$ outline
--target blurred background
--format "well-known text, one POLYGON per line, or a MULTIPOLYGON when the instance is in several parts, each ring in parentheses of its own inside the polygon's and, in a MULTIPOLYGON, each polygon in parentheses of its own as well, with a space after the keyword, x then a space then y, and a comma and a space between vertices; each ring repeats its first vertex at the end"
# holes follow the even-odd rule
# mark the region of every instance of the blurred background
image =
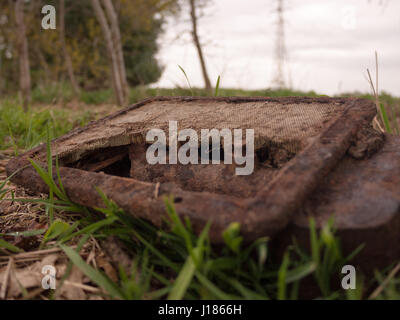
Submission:
POLYGON ((398 118, 400 111, 399 60, 400 54, 400 2, 392 0, 338 0, 332 1, 302 0, 23 0, 1 0, 0 6, 0 149, 27 149, 44 140, 46 124, 51 122, 50 131, 52 137, 58 136, 77 126, 82 126, 91 120, 105 116, 121 107, 152 96, 218 95, 223 96, 354 96, 372 99, 376 104, 382 126, 387 132, 400 133, 398 118))
MULTIPOLYGON (((246 90, 283 89, 334 95, 352 92, 369 92, 369 85, 365 78, 366 68, 375 69, 374 51, 379 53, 380 88, 393 95, 400 95, 400 88, 398 84, 400 47, 400 2, 387 0, 339 0, 333 1, 299 0, 81 0, 3 0, 0 5, 0 92, 3 96, 19 92, 26 105, 43 92, 68 91, 72 98, 100 90, 113 88, 114 102, 121 106, 132 100, 128 88, 148 86, 152 88, 184 88, 190 86, 210 90, 221 76, 220 87, 246 90), (52 5, 54 12, 49 9, 45 5, 52 5)), ((104 92, 98 92, 98 98, 111 95, 104 92)))
MULTIPOLYGON (((374 69, 374 51, 378 50, 382 88, 386 91, 400 96, 399 74, 400 42, 400 1, 337 0, 333 1, 309 0, 285 0, 281 1, 267 0, 217 0, 210 3, 204 10, 199 32, 202 41, 211 79, 215 80, 220 74, 223 86, 248 89, 261 89, 275 86, 274 80, 278 62, 276 50, 279 33, 279 3, 282 3, 284 54, 284 70, 283 74, 286 86, 296 89, 306 91, 312 90, 330 95, 353 91, 369 91, 369 86, 363 75, 367 67, 374 69)), ((165 33, 161 38, 159 59, 166 68, 157 86, 170 87, 176 84, 185 85, 184 80, 176 66, 177 62, 185 68, 194 86, 202 86, 201 73, 194 46, 190 46, 189 20, 181 19, 169 19, 165 33), (179 41, 174 41, 177 34, 181 34, 179 41)))
MULTIPOLYGON (((338 278, 343 260, 339 238, 334 236, 333 220, 317 233, 314 221, 310 220, 312 253, 302 249, 295 240, 280 261, 275 261, 267 238, 261 238, 249 246, 241 237, 239 224, 231 224, 222 235, 227 246, 212 252, 206 235, 196 238, 188 221, 181 222, 170 205, 168 211, 175 222, 171 226, 172 233, 166 233, 141 221, 127 227, 117 219, 122 211, 107 200, 106 219, 70 202, 60 183, 53 181, 50 170, 40 174, 50 185, 50 198, 38 197, 8 182, 6 167, 14 157, 32 148, 147 97, 160 96, 325 96, 362 97, 373 101, 378 111, 373 126, 390 134, 400 134, 400 40, 400 0, 11 0, 0 0, 0 298, 85 299, 112 297, 126 299, 155 299, 167 296, 172 299, 238 299, 297 299, 304 282, 306 297, 319 287, 323 298, 338 299, 400 299, 399 263, 375 273, 372 279, 357 274, 357 290, 339 291, 331 287, 338 278), (132 254, 128 260, 132 273, 113 267, 102 251, 111 234, 114 241, 134 239, 128 243, 132 254), (57 290, 43 291, 39 266, 53 260, 66 274, 57 290), (77 244, 77 250, 61 245, 77 244)), ((110 249, 118 258, 116 265, 123 263, 122 254, 118 243, 110 249)), ((393 202, 389 193, 385 206, 392 206, 393 202)), ((363 249, 361 245, 353 252, 353 256, 363 249)))

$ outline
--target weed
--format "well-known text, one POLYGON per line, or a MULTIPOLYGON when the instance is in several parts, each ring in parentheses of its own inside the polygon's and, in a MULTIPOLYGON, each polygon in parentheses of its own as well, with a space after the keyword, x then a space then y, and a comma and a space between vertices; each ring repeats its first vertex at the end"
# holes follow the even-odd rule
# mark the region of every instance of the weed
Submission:
MULTIPOLYGON (((49 188, 50 194, 48 199, 15 199, 13 194, 7 187, 8 178, 0 184, 0 200, 38 203, 44 206, 48 221, 48 227, 37 230, 0 234, 0 251, 6 255, 23 251, 8 238, 41 235, 40 249, 60 247, 71 260, 57 290, 61 288, 73 265, 77 266, 92 282, 102 289, 102 294, 117 299, 297 299, 301 296, 305 279, 321 291, 314 298, 335 299, 361 299, 366 291, 377 285, 373 299, 400 298, 400 282, 396 276, 398 268, 377 272, 373 283, 365 283, 357 273, 357 290, 339 291, 331 288, 332 281, 337 279, 342 265, 352 259, 363 247, 358 248, 352 255, 344 258, 340 246, 340 241, 335 235, 334 220, 317 230, 315 220, 310 220, 310 251, 303 249, 294 240, 280 258, 271 255, 269 239, 261 238, 250 244, 244 243, 240 233, 240 225, 236 223, 230 225, 223 233, 224 246, 216 248, 211 244, 208 235, 210 224, 198 235, 193 232, 190 222, 178 215, 174 207, 172 198, 165 198, 167 229, 159 229, 144 221, 129 216, 102 192, 98 191, 105 205, 94 212, 72 202, 64 190, 57 159, 51 157, 50 139, 63 133, 80 123, 70 119, 68 112, 43 110, 24 112, 16 100, 9 99, 1 101, 0 108, 1 123, 0 128, 1 148, 13 146, 16 151, 29 148, 43 141, 47 141, 47 166, 31 160, 31 164, 49 188), (80 256, 80 250, 89 239, 93 238, 101 242, 111 236, 117 236, 134 255, 131 270, 119 269, 119 279, 115 282, 102 272, 86 263, 80 256), (67 220, 63 215, 69 212, 79 213, 79 217, 67 220)), ((165 95, 208 95, 204 90, 196 89, 131 89, 131 99, 135 101, 148 96, 165 95)), ((306 95, 317 96, 317 94, 282 90, 277 91, 263 90, 249 92, 241 90, 222 89, 217 82, 215 95, 254 95, 267 96, 306 95)), ((374 93, 374 97, 368 95, 362 96, 373 100, 378 96, 381 104, 393 107, 393 111, 387 112, 388 120, 396 111, 398 100, 381 92, 379 96, 374 93)), ((100 103, 107 99, 108 94, 98 96, 93 92, 86 96, 83 92, 81 98, 100 103)), ((389 121, 392 132, 396 132, 396 125, 389 121)), ((381 122, 386 127, 384 117, 381 122)))
POLYGON ((375 50, 375 72, 376 76, 375 85, 373 80, 369 69, 367 69, 367 74, 368 78, 367 79, 370 85, 372 93, 374 97, 375 103, 377 110, 377 112, 380 116, 382 122, 384 126, 383 129, 376 116, 374 120, 374 123, 378 128, 382 132, 386 131, 390 134, 395 133, 399 134, 399 129, 397 117, 395 111, 391 105, 391 116, 390 118, 389 113, 385 104, 380 101, 379 90, 379 71, 378 54, 375 50), (396 128, 394 133, 393 128, 396 128))
POLYGON ((189 79, 184 69, 179 65, 178 66, 180 70, 181 70, 185 77, 187 82, 192 95, 193 97, 194 93, 193 95, 193 90, 190 83, 189 79))

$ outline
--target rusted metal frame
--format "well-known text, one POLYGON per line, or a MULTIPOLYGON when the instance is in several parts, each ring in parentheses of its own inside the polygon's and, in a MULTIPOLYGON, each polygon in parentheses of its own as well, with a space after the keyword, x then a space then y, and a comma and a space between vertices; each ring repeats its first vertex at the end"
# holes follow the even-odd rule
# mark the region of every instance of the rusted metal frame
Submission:
POLYGON ((287 225, 295 212, 309 195, 313 193, 321 179, 331 171, 343 157, 350 146, 353 137, 361 127, 370 124, 376 114, 373 103, 367 100, 357 99, 349 102, 343 114, 338 118, 325 130, 321 133, 317 139, 292 159, 256 197, 248 206, 248 216, 249 222, 243 224, 243 228, 249 227, 245 231, 255 238, 264 234, 273 235, 287 225), (259 212, 268 212, 260 218, 259 212))
MULTIPOLYGON (((199 232, 208 220, 212 219, 211 239, 215 242, 221 242, 221 233, 231 221, 241 222, 243 235, 249 240, 262 235, 272 236, 287 225, 295 211, 315 188, 318 184, 319 178, 329 172, 345 153, 349 146, 351 138, 361 126, 371 122, 376 112, 374 106, 369 101, 354 99, 349 100, 320 98, 315 99, 305 98, 197 98, 170 98, 160 97, 141 102, 104 119, 91 123, 88 127, 96 125, 153 101, 213 101, 240 102, 263 101, 274 101, 282 103, 325 103, 349 101, 346 110, 310 145, 287 164, 273 181, 264 188, 257 197, 250 199, 241 199, 217 194, 184 191, 163 183, 159 189, 159 197, 154 199, 155 184, 98 173, 88 172, 82 170, 62 167, 60 172, 65 190, 72 201, 85 206, 94 207, 102 206, 102 200, 94 187, 99 188, 126 211, 137 217, 146 219, 160 226, 165 213, 162 195, 173 194, 177 200, 175 205, 179 215, 188 216, 192 221, 195 231, 199 232)), ((47 192, 47 187, 32 167, 28 167, 15 176, 13 181, 34 191, 47 192)), ((41 146, 8 163, 7 170, 8 175, 30 163, 26 160, 45 152, 45 147, 41 146)), ((59 142, 86 129, 76 129, 69 134, 56 140, 59 142)))

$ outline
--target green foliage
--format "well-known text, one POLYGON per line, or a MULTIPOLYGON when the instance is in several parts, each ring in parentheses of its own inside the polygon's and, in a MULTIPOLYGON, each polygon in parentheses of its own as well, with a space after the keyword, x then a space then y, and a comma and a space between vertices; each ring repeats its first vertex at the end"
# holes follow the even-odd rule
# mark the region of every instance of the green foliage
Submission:
MULTIPOLYGON (((136 259, 130 276, 122 269, 119 284, 114 283, 105 275, 85 264, 83 260, 69 248, 66 252, 74 264, 79 268, 94 282, 106 290, 112 297, 121 299, 164 297, 170 299, 269 299, 270 297, 278 299, 297 299, 301 280, 313 274, 318 279, 322 279, 324 284, 335 275, 332 263, 336 263, 340 252, 330 224, 323 228, 318 236, 314 228, 312 239, 312 258, 307 259, 291 256, 300 248, 290 249, 285 253, 282 263, 276 265, 274 261, 270 261, 266 264, 266 239, 261 239, 242 249, 233 251, 230 245, 219 254, 209 243, 208 232, 210 225, 206 226, 199 236, 193 234, 189 221, 183 222, 174 209, 173 199, 165 199, 171 232, 161 231, 142 221, 129 217, 100 191, 106 207, 100 210, 107 215, 106 220, 116 216, 117 220, 104 224, 102 228, 97 228, 89 233, 100 239, 111 234, 118 236, 136 253, 136 259), (175 274, 173 283, 167 280, 163 274, 175 274), (149 282, 156 282, 159 289, 152 291, 149 282), (137 273, 138 261, 142 261, 139 277, 137 273), (312 260, 317 258, 318 262, 312 260)), ((238 225, 232 225, 223 233, 229 244, 234 239, 240 238, 238 225)), ((333 294, 341 295, 327 288, 324 297, 329 297, 333 294)), ((76 235, 87 234, 87 230, 76 235)), ((63 246, 63 251, 68 247, 63 246)), ((239 242, 233 241, 235 245, 239 242)))
POLYGON ((80 97, 81 101, 85 103, 85 104, 96 105, 104 103, 108 103, 112 101, 113 93, 111 89, 102 89, 104 90, 90 91, 84 91, 82 92, 80 97))
POLYGON ((218 96, 220 84, 220 76, 218 76, 215 89, 215 96, 218 96))
POLYGON ((194 95, 193 90, 191 86, 190 82, 185 70, 179 65, 178 66, 179 68, 182 72, 186 80, 190 90, 192 94, 192 96, 194 95))
MULTIPOLYGON (((335 234, 333 219, 318 231, 313 219, 310 220, 310 253, 299 247, 295 242, 286 250, 281 261, 268 256, 268 239, 261 238, 250 244, 243 245, 238 224, 232 224, 222 233, 226 246, 222 248, 214 248, 210 243, 208 235, 211 224, 207 225, 199 235, 194 234, 189 221, 179 216, 175 210, 172 198, 166 198, 165 203, 168 216, 169 231, 160 230, 148 223, 129 216, 102 192, 98 191, 104 203, 104 207, 96 209, 103 214, 103 218, 90 214, 83 208, 75 205, 67 199, 54 201, 54 210, 65 210, 66 206, 58 206, 62 201, 86 214, 85 217, 71 224, 57 219, 50 225, 43 238, 42 247, 50 240, 56 240, 56 246, 61 247, 70 259, 70 266, 75 265, 94 283, 103 289, 104 293, 111 298, 122 299, 157 299, 162 298, 175 299, 298 299, 303 279, 313 277, 321 290, 322 298, 331 299, 361 299, 363 291, 362 279, 357 282, 357 290, 349 292, 331 290, 330 285, 332 280, 336 279, 341 266, 349 261, 359 250, 346 258, 342 257, 339 241, 335 234), (91 235, 101 241, 111 235, 120 238, 135 256, 131 270, 126 270, 120 267, 119 282, 114 282, 102 272, 88 265, 79 255, 80 249, 91 235), (66 244, 78 242, 77 248, 73 249, 66 244)), ((61 182, 50 181, 45 171, 36 168, 57 197, 65 198, 61 182)), ((13 252, 20 252, 20 249, 0 238, 0 248, 13 252)), ((389 285, 381 294, 387 294, 388 290, 397 290, 389 285)), ((30 232, 17 236, 33 236, 30 232)), ((379 282, 383 282, 382 276, 377 277, 379 282)), ((37 234, 45 232, 36 230, 37 234)), ((50 202, 42 202, 49 206, 50 202)))
MULTIPOLYGON (((161 75, 162 69, 155 57, 158 50, 158 44, 157 40, 162 31, 165 16, 175 12, 171 9, 176 5, 176 1, 156 0, 122 0, 114 4, 118 15, 128 81, 131 86, 153 83, 158 80, 161 75)), ((73 69, 80 86, 86 90, 97 90, 111 87, 110 70, 109 60, 101 28, 95 16, 90 0, 75 1, 71 0, 65 0, 65 35, 68 53, 71 57, 73 69)), ((26 2, 24 12, 26 20, 29 55, 33 91, 32 95, 34 100, 46 103, 54 102, 49 99, 58 95, 57 84, 52 89, 56 92, 43 90, 44 86, 48 89, 49 84, 63 82, 68 79, 67 71, 61 43, 59 29, 43 31, 40 27, 42 16, 40 8, 46 4, 54 5, 58 13, 59 0, 38 0, 31 3, 26 2)), ((18 88, 18 69, 15 31, 13 23, 14 11, 13 2, 6 2, 0 5, 1 13, 8 17, 7 22, 0 28, 0 38, 8 50, 0 50, 0 92, 15 92, 18 88)), ((72 90, 69 95, 68 101, 73 97, 72 90)))
POLYGON ((54 104, 58 102, 68 102, 72 101, 75 97, 71 86, 67 83, 60 82, 62 83, 52 83, 52 84, 36 86, 32 91, 32 100, 34 103, 47 104, 54 104))
POLYGON ((55 239, 59 237, 69 229, 70 225, 67 223, 63 221, 57 220, 55 220, 49 227, 44 235, 42 242, 43 245, 47 242, 51 240, 55 239))
POLYGON ((382 117, 383 122, 385 127, 385 131, 389 133, 392 133, 392 129, 390 123, 389 117, 388 116, 388 112, 386 110, 385 106, 381 103, 380 102, 379 106, 382 117))
MULTIPOLYGON (((151 30, 139 31, 132 30, 131 37, 126 39, 123 45, 124 56, 128 82, 130 86, 144 85, 156 82, 161 76, 163 68, 159 64, 155 57, 158 50, 157 38, 161 30, 161 23, 157 21, 153 21, 151 30)), ((131 17, 126 17, 121 22, 123 28, 125 23, 129 26, 131 17)))
MULTIPOLYGON (((244 243, 240 233, 240 225, 235 223, 227 227, 222 235, 225 245, 217 248, 210 244, 208 232, 211 225, 207 225, 199 236, 193 232, 190 221, 176 213, 172 197, 165 200, 167 215, 167 229, 159 229, 144 221, 129 216, 102 192, 98 191, 104 202, 104 206, 89 214, 88 210, 71 202, 62 186, 57 159, 47 158, 47 164, 31 162, 53 194, 49 199, 13 199, 17 201, 38 203, 45 206, 49 217, 48 229, 33 230, 17 233, 0 234, 0 252, 8 254, 23 251, 12 243, 12 237, 42 236, 41 248, 60 246, 70 259, 70 268, 74 263, 95 284, 102 288, 107 296, 118 299, 157 299, 161 298, 180 299, 297 299, 301 297, 304 279, 321 290, 314 298, 335 299, 365 299, 365 292, 377 286, 384 286, 376 299, 387 299, 400 297, 400 283, 397 278, 384 282, 390 269, 377 272, 374 282, 364 283, 362 277, 357 272, 357 289, 346 291, 331 288, 332 281, 338 281, 341 266, 350 261, 363 247, 358 248, 352 255, 344 258, 340 246, 340 240, 335 235, 334 220, 318 228, 314 220, 310 220, 310 250, 305 250, 294 241, 280 257, 269 255, 270 246, 267 238, 261 238, 252 243, 244 243), (120 268, 118 282, 113 282, 100 271, 88 265, 79 255, 80 250, 91 236, 101 242, 110 236, 118 237, 132 252, 134 259, 130 270, 120 268), (66 221, 64 212, 75 212, 83 214, 77 219, 66 221)), ((49 139, 63 133, 70 128, 79 124, 78 118, 71 120, 71 114, 66 111, 32 110, 25 114, 16 100, 3 100, 0 105, 0 116, 7 121, 0 121, 1 148, 9 147, 15 144, 16 150, 47 140, 47 153, 51 154, 49 139)), ((138 88, 131 91, 131 100, 136 101, 148 96, 165 95, 192 95, 188 89, 148 89, 138 88)), ((219 95, 262 95, 279 96, 287 91, 254 91, 250 92, 219 88, 219 95)), ((6 181, 0 184, 0 200, 10 194, 6 181)), ((398 100, 389 96, 381 98, 382 103, 392 103, 395 108, 398 100)), ((206 95, 204 91, 193 89, 196 94, 206 95)))
POLYGON ((333 236, 334 231, 333 228, 333 221, 332 219, 324 226, 320 232, 320 237, 318 237, 314 218, 310 222, 310 239, 312 256, 312 260, 317 266, 315 276, 320 289, 324 296, 328 296, 330 291, 330 283, 332 274, 340 272, 339 266, 343 265, 344 260, 342 256, 339 244, 338 239, 333 236))
POLYGON ((121 291, 109 278, 98 270, 90 266, 80 257, 78 253, 71 248, 63 245, 59 245, 64 251, 70 259, 72 263, 73 263, 87 276, 95 283, 104 289, 111 297, 116 298, 123 298, 121 291))
POLYGON ((1 249, 5 249, 9 251, 14 253, 18 253, 23 252, 23 250, 15 246, 4 240, 0 238, 0 252, 1 250, 1 249))
POLYGON ((46 140, 46 130, 48 124, 50 124, 50 138, 57 137, 69 131, 76 126, 84 126, 92 117, 90 113, 85 112, 72 116, 67 110, 55 109, 51 110, 47 109, 41 109, 33 111, 24 112, 21 104, 18 100, 12 99, 0 100, 0 148, 4 149, 14 145, 15 150, 21 149, 29 149, 46 140))
POLYGON ((223 238, 225 242, 225 243, 233 252, 238 253, 240 249, 240 246, 243 240, 243 239, 240 235, 240 224, 236 223, 231 223, 228 227, 223 233, 223 238))

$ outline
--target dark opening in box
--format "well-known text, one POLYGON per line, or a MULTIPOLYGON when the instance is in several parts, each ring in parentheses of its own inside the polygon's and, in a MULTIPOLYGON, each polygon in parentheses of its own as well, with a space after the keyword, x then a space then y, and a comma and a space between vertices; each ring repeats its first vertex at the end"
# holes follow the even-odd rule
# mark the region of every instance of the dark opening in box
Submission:
MULTIPOLYGON (((179 214, 191 218, 195 231, 200 231, 207 221, 213 220, 211 236, 214 241, 220 241, 222 230, 233 221, 241 223, 244 237, 253 238, 262 235, 271 236, 286 226, 296 210, 315 189, 323 178, 343 157, 352 146, 360 154, 371 151, 367 147, 359 146, 357 133, 371 126, 371 122, 376 113, 374 105, 367 100, 326 98, 201 98, 187 97, 167 98, 161 97, 139 103, 101 120, 93 122, 84 128, 77 129, 52 142, 53 160, 57 156, 61 166, 62 179, 68 194, 73 201, 90 207, 101 206, 101 200, 96 191, 98 187, 127 212, 137 217, 147 218, 158 225, 165 213, 162 196, 172 194, 177 199, 176 208, 179 214), (150 130, 158 128, 168 133, 170 121, 176 121, 179 130, 193 129, 200 138, 202 129, 254 130, 254 171, 249 175, 237 175, 235 169, 239 166, 235 163, 223 164, 227 153, 225 143, 219 144, 220 164, 149 164, 146 158, 146 151, 149 146, 146 135, 150 130)), ((28 167, 15 177, 14 181, 37 191, 47 190, 33 170, 28 167)), ((46 162, 46 146, 41 146, 21 156, 9 166, 9 172, 27 165, 27 158, 33 158, 42 163, 46 162)), ((240 144, 242 148, 247 147, 244 133, 240 144)), ((167 135, 166 150, 171 147, 171 142, 167 135)))

